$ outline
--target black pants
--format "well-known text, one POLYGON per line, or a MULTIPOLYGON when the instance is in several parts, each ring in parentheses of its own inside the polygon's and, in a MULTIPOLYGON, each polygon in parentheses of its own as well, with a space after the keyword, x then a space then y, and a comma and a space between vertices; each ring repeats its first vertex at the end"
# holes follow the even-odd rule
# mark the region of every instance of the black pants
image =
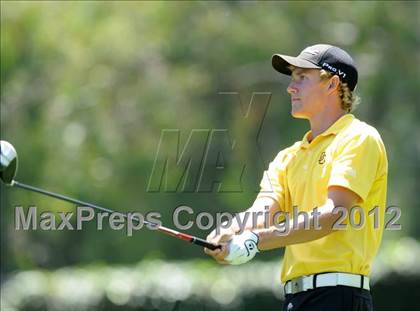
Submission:
POLYGON ((373 309, 371 293, 367 290, 346 286, 332 286, 330 287, 322 287, 295 294, 290 294, 286 295, 283 311, 360 311, 372 311, 373 309))

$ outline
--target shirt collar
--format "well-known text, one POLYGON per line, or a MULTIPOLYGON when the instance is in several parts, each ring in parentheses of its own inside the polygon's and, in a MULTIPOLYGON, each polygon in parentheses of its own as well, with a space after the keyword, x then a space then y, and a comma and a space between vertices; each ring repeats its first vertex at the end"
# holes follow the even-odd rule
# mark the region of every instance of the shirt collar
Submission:
MULTIPOLYGON (((345 114, 337 120, 326 130, 320 134, 318 135, 321 136, 335 135, 339 132, 354 120, 354 115, 350 114, 345 114)), ((304 134, 301 144, 301 147, 307 148, 309 145, 308 136, 310 135, 311 131, 309 131, 304 134)))

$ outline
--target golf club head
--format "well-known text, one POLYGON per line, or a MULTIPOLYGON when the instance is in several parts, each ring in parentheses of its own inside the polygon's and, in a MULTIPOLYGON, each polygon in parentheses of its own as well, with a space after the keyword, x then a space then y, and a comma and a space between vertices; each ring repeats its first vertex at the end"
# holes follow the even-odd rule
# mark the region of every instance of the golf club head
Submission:
POLYGON ((4 183, 8 185, 12 185, 14 177, 15 177, 17 169, 17 154, 15 148, 9 142, 1 140, 0 143, 0 178, 4 183))

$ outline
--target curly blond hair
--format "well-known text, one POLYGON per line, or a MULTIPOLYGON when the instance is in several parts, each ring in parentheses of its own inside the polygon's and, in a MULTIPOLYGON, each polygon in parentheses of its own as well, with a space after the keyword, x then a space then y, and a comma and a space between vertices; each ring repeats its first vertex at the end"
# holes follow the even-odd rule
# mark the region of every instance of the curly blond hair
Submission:
MULTIPOLYGON (((341 106, 343 110, 344 110, 348 113, 355 109, 360 102, 360 97, 355 94, 355 93, 351 91, 347 84, 340 81, 339 87, 338 91, 341 102, 341 106)), ((320 79, 325 80, 329 79, 334 76, 333 75, 333 74, 321 68, 320 73, 320 79)))

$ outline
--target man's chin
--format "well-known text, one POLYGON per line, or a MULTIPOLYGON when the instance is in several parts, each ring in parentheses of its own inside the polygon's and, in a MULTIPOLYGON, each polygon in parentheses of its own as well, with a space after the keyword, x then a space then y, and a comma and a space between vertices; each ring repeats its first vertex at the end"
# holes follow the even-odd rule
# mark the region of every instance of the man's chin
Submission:
POLYGON ((299 119, 307 119, 308 117, 303 113, 299 111, 295 111, 292 109, 291 113, 292 117, 299 119))

